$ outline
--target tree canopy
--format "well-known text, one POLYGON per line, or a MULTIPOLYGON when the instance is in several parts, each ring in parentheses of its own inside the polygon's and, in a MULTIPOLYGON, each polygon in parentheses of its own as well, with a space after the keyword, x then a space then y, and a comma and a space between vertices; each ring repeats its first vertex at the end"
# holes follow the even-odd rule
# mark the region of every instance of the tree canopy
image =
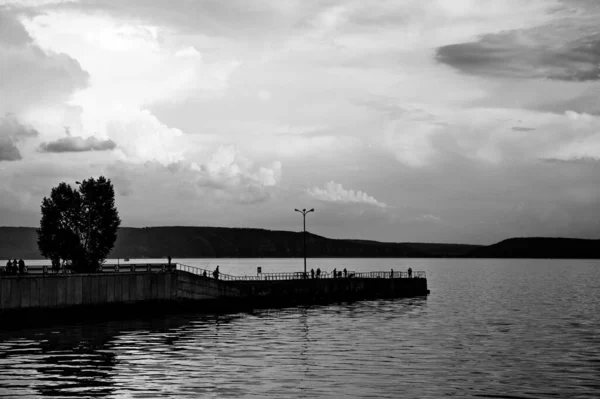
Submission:
POLYGON ((73 271, 80 272, 91 272, 96 270, 104 261, 114 246, 121 221, 115 205, 114 189, 110 180, 102 176, 97 179, 91 178, 80 182, 78 190, 63 182, 52 189, 50 198, 44 198, 42 202, 40 227, 37 231, 38 235, 38 246, 42 256, 52 260, 53 264, 70 264, 73 271))

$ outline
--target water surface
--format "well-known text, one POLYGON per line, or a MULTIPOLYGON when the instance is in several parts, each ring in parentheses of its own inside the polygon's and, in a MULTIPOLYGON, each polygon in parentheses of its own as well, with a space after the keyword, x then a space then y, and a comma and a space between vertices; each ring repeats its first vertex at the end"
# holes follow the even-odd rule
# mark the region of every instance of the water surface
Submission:
MULTIPOLYGON (((88 397, 111 398, 216 397, 319 397, 394 398, 399 397, 600 398, 600 261, 577 260, 345 259, 309 259, 309 268, 363 270, 426 270, 431 294, 425 298, 366 301, 223 315, 182 314, 156 317, 152 319, 64 325, 0 333, 0 397, 88 397)), ((258 265, 265 271, 302 271, 302 259, 178 260, 179 262, 213 269, 218 263, 222 272, 233 274, 254 274, 258 265)))

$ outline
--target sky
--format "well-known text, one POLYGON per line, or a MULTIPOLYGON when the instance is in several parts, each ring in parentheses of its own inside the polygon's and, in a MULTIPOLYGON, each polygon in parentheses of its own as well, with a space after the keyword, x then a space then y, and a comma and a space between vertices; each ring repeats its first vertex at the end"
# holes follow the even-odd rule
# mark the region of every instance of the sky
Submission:
POLYGON ((301 231, 302 217, 294 208, 316 209, 306 217, 307 231, 332 238, 350 238, 397 242, 433 242, 491 244, 509 237, 542 236, 600 238, 600 4, 594 0, 325 0, 321 1, 171 0, 0 0, 0 226, 39 226, 41 201, 56 185, 103 175, 113 182, 122 225, 136 227, 170 225, 245 227, 301 231))

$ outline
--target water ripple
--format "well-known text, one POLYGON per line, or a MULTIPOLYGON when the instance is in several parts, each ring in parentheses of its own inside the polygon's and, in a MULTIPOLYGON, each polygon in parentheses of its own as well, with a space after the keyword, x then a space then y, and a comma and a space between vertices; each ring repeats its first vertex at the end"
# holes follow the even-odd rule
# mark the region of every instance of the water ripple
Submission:
MULTIPOLYGON (((341 397, 380 398, 412 397, 427 398, 454 397, 507 398, 600 398, 600 308, 600 264, 582 261, 553 262, 480 260, 413 260, 423 263, 412 268, 427 270, 432 294, 426 298, 382 300, 269 310, 223 315, 186 314, 157 317, 153 319, 70 325, 0 333, 0 397, 79 397, 112 398, 216 397, 255 398, 306 397, 337 398, 341 397), (568 262, 569 275, 562 275, 568 262)), ((384 270, 390 264, 376 266, 384 270)), ((358 264, 351 269, 365 269, 358 264)), ((368 260, 373 263, 387 260, 368 260)))

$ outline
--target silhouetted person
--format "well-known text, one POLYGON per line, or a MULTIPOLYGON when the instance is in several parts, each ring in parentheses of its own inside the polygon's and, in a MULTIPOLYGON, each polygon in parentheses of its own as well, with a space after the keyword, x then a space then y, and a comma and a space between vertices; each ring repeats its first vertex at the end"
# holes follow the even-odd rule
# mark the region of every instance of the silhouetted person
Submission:
POLYGON ((18 263, 19 267, 19 273, 24 274, 25 272, 25 261, 24 263, 23 259, 20 259, 18 263))
POLYGON ((411 278, 412 276, 412 268, 409 267, 408 272, 408 277, 411 278))
POLYGON ((320 278, 321 271, 320 268, 317 268, 316 274, 317 278, 320 278))
POLYGON ((60 260, 58 259, 52 259, 52 269, 53 273, 59 273, 60 269, 60 260))
POLYGON ((6 272, 7 274, 11 274, 12 272, 12 263, 9 258, 6 264, 6 272))
POLYGON ((348 277, 347 276, 347 270, 348 269, 344 268, 343 273, 344 274, 344 278, 348 277))
POLYGON ((337 272, 335 268, 334 267, 333 273, 333 277, 336 278, 337 276, 337 272))
POLYGON ((14 273, 17 274, 19 269, 18 268, 18 263, 16 259, 17 258, 13 259, 13 261, 12 265, 14 273))
POLYGON ((311 269, 311 278, 314 279, 315 275, 314 269, 311 269))
POLYGON ((204 270, 203 274, 203 278, 204 276, 206 279, 207 275, 206 270, 204 270))
POLYGON ((394 273, 393 269, 391 269, 390 276, 390 278, 393 278, 394 277, 394 273))
POLYGON ((213 273, 213 277, 218 280, 219 278, 219 265, 217 265, 217 266, 213 273))

